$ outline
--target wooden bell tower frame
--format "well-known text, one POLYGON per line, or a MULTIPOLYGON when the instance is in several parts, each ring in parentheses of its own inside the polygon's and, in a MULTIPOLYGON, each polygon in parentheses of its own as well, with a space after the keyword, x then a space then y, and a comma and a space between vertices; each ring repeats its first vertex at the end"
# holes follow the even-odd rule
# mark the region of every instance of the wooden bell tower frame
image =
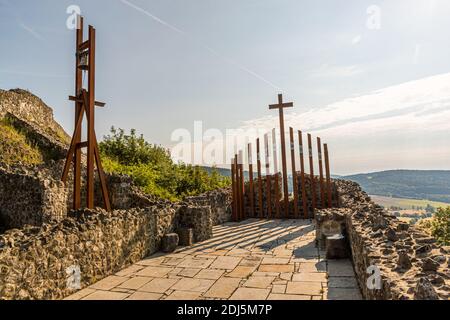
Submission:
POLYGON ((70 147, 68 152, 62 177, 62 181, 66 184, 70 169, 73 161, 74 182, 73 199, 73 210, 81 209, 81 149, 87 148, 87 168, 86 207, 90 209, 94 209, 94 162, 96 166, 100 182, 104 205, 104 207, 107 211, 111 211, 111 206, 104 173, 101 161, 95 130, 95 107, 104 107, 105 103, 95 101, 95 69, 96 31, 94 27, 89 26, 89 38, 85 42, 83 39, 84 24, 83 17, 79 17, 76 38, 76 62, 75 71, 76 75, 75 88, 76 96, 70 96, 69 100, 75 102, 75 128, 70 147), (86 114, 87 122, 87 141, 81 143, 82 131, 82 126, 84 114, 86 114), (84 71, 88 76, 88 89, 83 88, 83 75, 84 71))

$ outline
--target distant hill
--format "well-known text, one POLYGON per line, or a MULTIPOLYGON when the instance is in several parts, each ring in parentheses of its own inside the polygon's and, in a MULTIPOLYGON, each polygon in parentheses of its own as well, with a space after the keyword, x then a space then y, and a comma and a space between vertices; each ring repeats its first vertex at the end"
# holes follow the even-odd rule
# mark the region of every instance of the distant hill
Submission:
POLYGON ((372 195, 386 196, 399 198, 422 199, 450 203, 450 171, 432 171, 410 170, 393 170, 366 174, 361 174, 342 177, 342 179, 349 180, 359 183, 366 192, 372 195))
MULTIPOLYGON (((334 176, 332 178, 350 180, 356 182, 361 185, 366 192, 372 195, 400 198, 404 198, 435 201, 441 202, 450 203, 450 171, 435 171, 413 170, 393 170, 366 174, 361 174, 346 176, 334 176)), ((231 172, 229 169, 217 168, 220 173, 225 176, 231 176, 231 172)), ((245 172, 246 177, 248 177, 248 172, 245 172)), ((211 168, 204 168, 210 171, 211 168)))

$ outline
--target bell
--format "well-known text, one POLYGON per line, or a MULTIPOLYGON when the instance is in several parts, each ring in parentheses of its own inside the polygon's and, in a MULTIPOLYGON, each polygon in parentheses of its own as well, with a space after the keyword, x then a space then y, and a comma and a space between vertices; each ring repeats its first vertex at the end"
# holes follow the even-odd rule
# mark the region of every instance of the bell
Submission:
POLYGON ((88 70, 89 64, 88 53, 89 52, 85 51, 81 53, 79 53, 79 61, 78 68, 80 68, 82 70, 88 70))

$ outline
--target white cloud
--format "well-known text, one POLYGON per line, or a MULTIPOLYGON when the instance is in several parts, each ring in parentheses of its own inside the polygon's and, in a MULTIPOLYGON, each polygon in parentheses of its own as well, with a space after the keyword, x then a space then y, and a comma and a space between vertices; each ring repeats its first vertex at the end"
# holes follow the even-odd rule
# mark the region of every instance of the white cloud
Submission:
MULTIPOLYGON (((364 95, 343 100, 323 107, 318 107, 302 113, 289 112, 286 116, 287 127, 292 127, 317 136, 321 136, 324 141, 329 143, 332 151, 332 162, 333 172, 341 174, 365 171, 406 168, 407 169, 450 169, 450 73, 447 73, 393 86, 364 95)), ((244 130, 257 129, 261 132, 270 132, 271 128, 278 127, 278 119, 275 114, 261 118, 246 121, 238 128, 244 130)), ((250 137, 252 141, 257 137, 250 137)), ((245 148, 244 144, 238 148, 245 148)))

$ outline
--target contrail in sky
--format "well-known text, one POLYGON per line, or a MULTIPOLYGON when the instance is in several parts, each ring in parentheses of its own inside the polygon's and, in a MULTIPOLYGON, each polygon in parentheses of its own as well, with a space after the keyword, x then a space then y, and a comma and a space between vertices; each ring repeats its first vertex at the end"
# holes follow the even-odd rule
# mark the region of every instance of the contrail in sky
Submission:
POLYGON ((209 52, 225 62, 236 67, 242 71, 258 79, 275 89, 281 91, 280 87, 274 84, 259 74, 253 71, 239 63, 221 54, 213 48, 206 44, 194 38, 190 35, 184 31, 178 28, 159 18, 153 14, 142 8, 126 0, 119 0, 124 4, 144 14, 160 24, 166 27, 179 34, 190 38, 196 42, 202 47, 209 52))

